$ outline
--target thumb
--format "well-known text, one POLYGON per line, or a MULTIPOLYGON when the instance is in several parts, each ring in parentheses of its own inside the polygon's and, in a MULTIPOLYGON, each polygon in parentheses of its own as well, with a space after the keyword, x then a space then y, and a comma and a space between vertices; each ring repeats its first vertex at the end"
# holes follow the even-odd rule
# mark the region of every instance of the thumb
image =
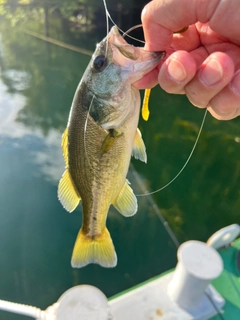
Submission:
POLYGON ((209 22, 210 27, 216 32, 231 39, 234 38, 239 39, 240 35, 240 29, 235 19, 239 19, 240 11, 239 0, 230 0, 226 1, 216 0, 201 1, 197 0, 153 0, 144 7, 142 14, 142 20, 147 50, 154 51, 164 50, 170 46, 174 32, 178 31, 187 26, 200 22, 204 23, 209 22), (223 28, 224 24, 228 26, 228 28, 223 28))

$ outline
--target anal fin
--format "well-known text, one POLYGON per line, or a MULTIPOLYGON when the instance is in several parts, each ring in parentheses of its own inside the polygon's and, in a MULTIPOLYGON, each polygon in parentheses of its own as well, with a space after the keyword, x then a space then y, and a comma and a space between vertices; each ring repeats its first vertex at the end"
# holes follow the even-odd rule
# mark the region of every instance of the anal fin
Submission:
POLYGON ((126 181, 113 205, 121 214, 127 217, 129 217, 133 215, 137 212, 138 205, 137 204, 137 200, 132 189, 129 185, 129 183, 126 179, 126 181))

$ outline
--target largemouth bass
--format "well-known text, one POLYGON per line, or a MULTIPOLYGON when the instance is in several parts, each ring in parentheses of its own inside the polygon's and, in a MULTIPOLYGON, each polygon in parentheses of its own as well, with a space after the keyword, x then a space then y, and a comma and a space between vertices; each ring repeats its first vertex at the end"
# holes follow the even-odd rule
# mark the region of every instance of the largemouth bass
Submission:
POLYGON ((71 263, 73 267, 82 267, 90 263, 96 263, 104 267, 114 267, 117 263, 117 258, 112 240, 106 226, 106 220, 109 208, 111 204, 123 215, 127 217, 134 215, 137 210, 137 200, 126 178, 131 156, 146 162, 147 157, 140 131, 137 129, 140 109, 140 96, 139 91, 131 85, 156 66, 165 54, 164 52, 151 53, 128 44, 119 33, 117 28, 113 27, 105 38, 98 44, 89 64, 79 84, 74 97, 70 112, 68 123, 62 139, 62 146, 66 169, 59 183, 58 190, 58 197, 66 211, 72 212, 81 200, 82 206, 82 225, 77 237, 73 251, 71 263))

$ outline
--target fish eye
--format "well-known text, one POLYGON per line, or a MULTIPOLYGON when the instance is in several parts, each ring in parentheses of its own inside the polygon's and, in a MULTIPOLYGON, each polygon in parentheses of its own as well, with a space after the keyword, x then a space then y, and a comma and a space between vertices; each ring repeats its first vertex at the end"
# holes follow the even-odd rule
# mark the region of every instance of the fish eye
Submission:
POLYGON ((100 71, 104 70, 105 66, 106 68, 107 59, 104 55, 100 55, 96 57, 93 63, 93 65, 96 71, 100 71))

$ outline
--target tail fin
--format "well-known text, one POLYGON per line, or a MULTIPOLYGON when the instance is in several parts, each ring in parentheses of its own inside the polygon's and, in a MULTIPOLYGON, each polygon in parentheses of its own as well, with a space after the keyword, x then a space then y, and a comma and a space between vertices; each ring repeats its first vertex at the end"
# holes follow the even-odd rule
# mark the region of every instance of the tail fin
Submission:
POLYGON ((112 240, 110 236, 109 232, 106 227, 102 234, 94 239, 90 238, 83 234, 82 230, 81 228, 79 232, 74 246, 71 263, 72 267, 79 268, 91 263, 95 263, 108 268, 116 266, 117 262, 117 258, 112 240))

